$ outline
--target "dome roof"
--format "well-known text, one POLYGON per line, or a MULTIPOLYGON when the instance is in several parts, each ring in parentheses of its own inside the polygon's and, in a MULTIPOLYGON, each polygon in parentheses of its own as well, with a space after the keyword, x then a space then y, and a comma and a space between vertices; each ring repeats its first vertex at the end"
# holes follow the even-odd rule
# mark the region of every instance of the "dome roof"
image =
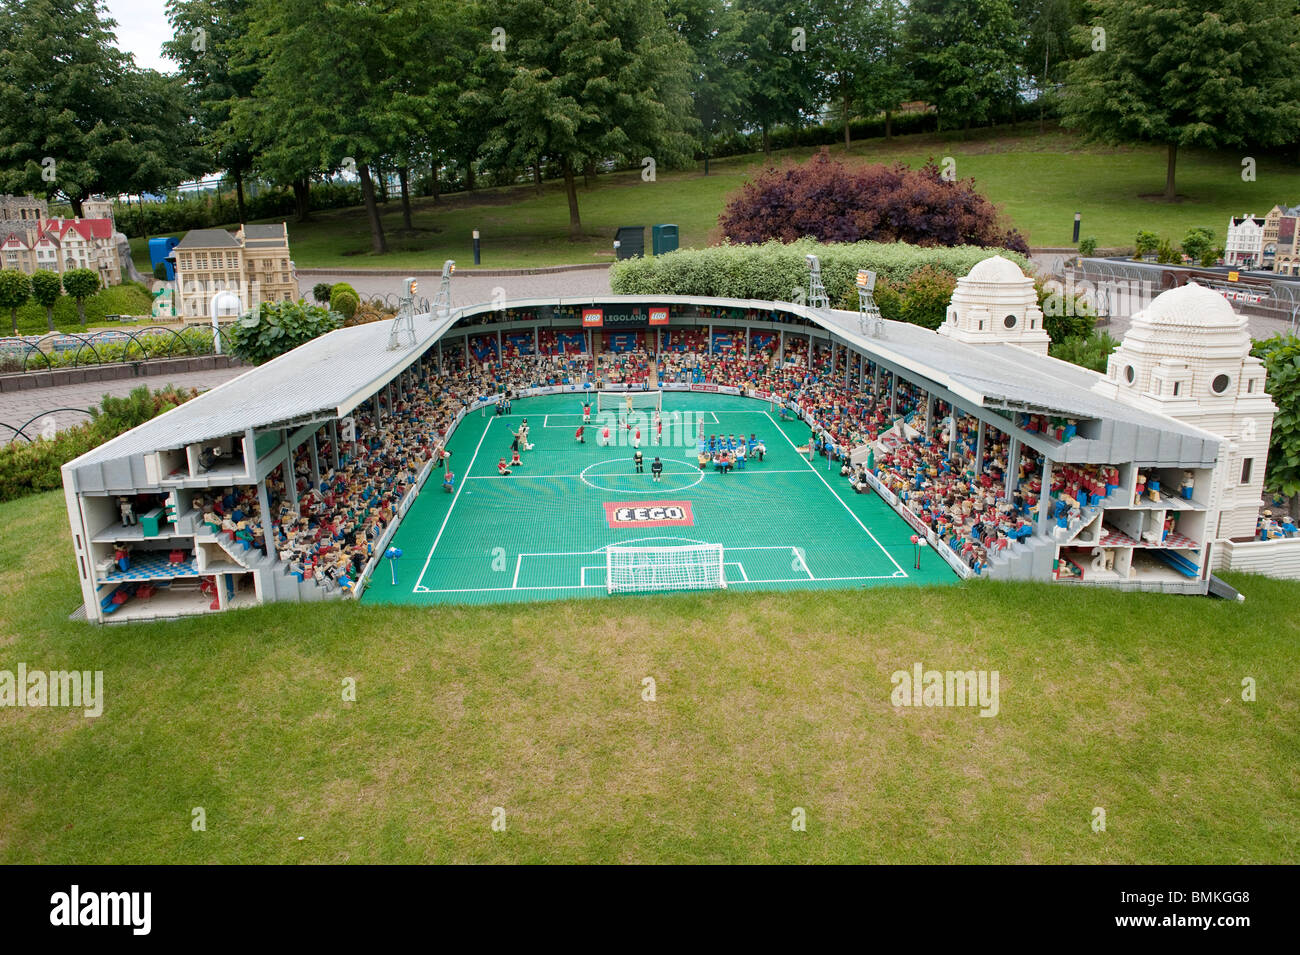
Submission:
POLYGON ((1146 309, 1134 316, 1135 323, 1144 319, 1150 324, 1163 325, 1195 326, 1206 328, 1221 328, 1235 330, 1243 324, 1243 319, 1232 308, 1224 296, 1206 287, 1192 283, 1168 290, 1155 297, 1146 309))
POLYGON ((1012 261, 999 255, 995 255, 977 263, 971 270, 965 279, 976 282, 1002 284, 1011 283, 1022 283, 1026 281, 1026 277, 1018 266, 1012 261))

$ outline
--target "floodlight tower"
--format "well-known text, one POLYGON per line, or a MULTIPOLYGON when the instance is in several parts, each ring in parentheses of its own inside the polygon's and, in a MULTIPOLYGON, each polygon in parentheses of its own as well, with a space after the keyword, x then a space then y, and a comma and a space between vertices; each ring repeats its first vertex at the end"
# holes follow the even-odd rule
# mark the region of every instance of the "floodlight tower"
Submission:
POLYGON ((805 257, 810 269, 808 303, 811 308, 818 308, 829 309, 830 305, 822 279, 819 258, 814 254, 807 254, 805 257))
POLYGON ((864 336, 883 337, 884 331, 884 320, 879 308, 874 301, 873 292, 877 274, 869 270, 858 270, 856 284, 859 300, 859 330, 864 336))
POLYGON ((418 291, 418 284, 416 279, 412 277, 405 280, 402 292, 399 298, 397 314, 393 321, 388 344, 388 350, 397 350, 403 347, 403 339, 409 336, 409 345, 414 346, 416 342, 416 336, 413 324, 415 305, 415 297, 418 291))
POLYGON ((455 265, 454 259, 444 261, 440 288, 434 300, 430 315, 431 319, 443 317, 451 313, 451 293, 450 284, 455 265))

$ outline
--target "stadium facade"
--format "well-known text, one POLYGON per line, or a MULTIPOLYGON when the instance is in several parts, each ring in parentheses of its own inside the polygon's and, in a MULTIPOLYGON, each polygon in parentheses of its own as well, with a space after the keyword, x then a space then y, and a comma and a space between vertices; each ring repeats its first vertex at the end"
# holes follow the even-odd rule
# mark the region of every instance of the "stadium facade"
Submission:
MULTIPOLYGON (((453 352, 472 361, 471 342, 489 336, 537 346, 543 335, 565 334, 589 350, 593 336, 615 331, 706 330, 710 350, 718 327, 742 333, 746 351, 754 334, 771 333, 780 357, 789 338, 831 348, 831 369, 851 391, 886 389, 892 403, 901 385, 920 390, 925 423, 947 411, 950 435, 960 419, 981 449, 994 433, 1006 442, 1007 489, 1025 454, 1040 464, 1044 492, 1066 475, 1096 492, 1038 506, 1029 532, 998 546, 979 570, 982 576, 1194 594, 1208 592, 1216 543, 1253 537, 1274 410, 1242 319, 1219 294, 1193 285, 1166 292, 1140 314, 1104 376, 1049 357, 1033 285, 1012 262, 992 256, 960 281, 940 333, 897 322, 872 323, 856 312, 779 302, 684 296, 604 296, 587 300, 532 299, 446 309, 414 316, 414 343, 391 348, 393 321, 383 321, 329 332, 67 463, 62 473, 86 618, 98 622, 168 618, 274 601, 313 601, 355 593, 378 562, 415 493, 407 494, 354 587, 325 587, 278 555, 268 480, 306 467, 313 485, 333 466, 356 411, 364 408, 378 420, 440 371, 453 352), (198 505, 217 488, 241 488, 258 501, 256 521, 241 534, 211 521, 198 505)), ((870 484, 964 577, 973 574, 969 562, 949 547, 899 489, 868 473, 870 484)), ((771 400, 766 391, 676 383, 675 389, 706 388, 771 400)), ((291 511, 298 508, 294 479, 280 482, 291 511)), ((523 392, 582 391, 577 381, 523 392)), ((849 449, 855 463, 874 456, 873 447, 849 449)), ((460 412, 462 416, 496 399, 486 394, 460 412)), ((434 464, 428 463, 413 489, 416 494, 434 464)))

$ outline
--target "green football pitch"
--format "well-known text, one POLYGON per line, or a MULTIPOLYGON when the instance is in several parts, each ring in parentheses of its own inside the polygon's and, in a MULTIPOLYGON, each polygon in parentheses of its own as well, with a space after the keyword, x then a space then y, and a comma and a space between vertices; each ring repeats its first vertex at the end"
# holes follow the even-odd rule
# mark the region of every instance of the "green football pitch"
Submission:
POLYGON ((568 394, 515 400, 510 415, 475 412, 463 419, 449 445, 455 488, 445 492, 441 470, 432 472, 391 542, 403 556, 380 562, 362 600, 405 604, 492 603, 607 596, 605 547, 614 544, 666 547, 697 543, 721 544, 728 590, 822 589, 955 582, 956 576, 933 551, 922 551, 918 570, 909 526, 874 494, 856 494, 823 457, 811 463, 795 449, 809 441, 809 428, 797 420, 781 421, 765 401, 716 394, 666 393, 663 400, 664 444, 653 444, 653 411, 635 411, 630 421, 641 424, 645 473, 635 473, 630 433, 620 425, 627 412, 620 408, 610 447, 597 444, 603 418, 594 411, 584 444, 574 439, 581 420, 582 395, 568 394), (768 448, 763 460, 726 474, 698 468, 695 439, 701 422, 706 435, 756 435, 768 448), (509 459, 513 433, 527 417, 531 447, 509 477, 497 474, 498 459, 509 459), (661 483, 652 482, 651 463, 657 454, 664 463, 661 483))

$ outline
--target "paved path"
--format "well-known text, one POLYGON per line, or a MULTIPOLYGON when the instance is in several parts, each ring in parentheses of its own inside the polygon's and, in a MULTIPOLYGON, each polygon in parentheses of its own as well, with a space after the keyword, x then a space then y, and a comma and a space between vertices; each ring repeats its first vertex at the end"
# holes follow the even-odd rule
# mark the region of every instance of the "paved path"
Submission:
MULTIPOLYGON (((582 269, 564 272, 535 274, 480 276, 457 272, 452 279, 452 305, 468 305, 492 301, 498 288, 502 289, 506 300, 530 298, 575 297, 610 293, 608 269, 582 269)), ((310 299, 312 286, 319 283, 349 282, 362 298, 381 297, 401 292, 402 277, 395 275, 377 275, 364 271, 340 271, 327 274, 300 274, 300 292, 310 299)), ((420 297, 433 299, 441 280, 436 276, 420 276, 420 297)))
MULTIPOLYGON (((156 390, 168 384, 206 390, 233 378, 247 370, 244 366, 178 374, 153 376, 43 388, 0 394, 0 422, 11 427, 0 427, 0 444, 8 443, 14 436, 13 428, 21 427, 30 419, 44 412, 57 408, 88 408, 99 403, 104 395, 124 396, 143 383, 156 390)), ((36 421, 24 428, 27 435, 38 436, 51 418, 59 429, 88 420, 88 415, 72 412, 59 412, 36 421)))

